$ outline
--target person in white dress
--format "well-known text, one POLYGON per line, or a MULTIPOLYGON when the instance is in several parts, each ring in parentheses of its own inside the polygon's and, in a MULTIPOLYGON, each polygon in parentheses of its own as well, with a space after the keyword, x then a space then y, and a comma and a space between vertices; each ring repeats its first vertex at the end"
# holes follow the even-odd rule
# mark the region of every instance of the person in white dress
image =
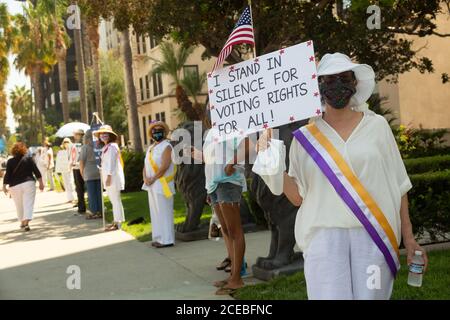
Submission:
POLYGON ((149 125, 149 135, 153 142, 149 147, 146 153, 144 169, 143 170, 143 179, 144 183, 142 189, 147 190, 152 228, 152 246, 159 248, 173 246, 175 242, 174 225, 174 215, 173 211, 175 190, 173 181, 175 172, 175 168, 172 159, 172 147, 167 137, 169 130, 168 126, 162 121, 155 121, 149 125))
POLYGON ((100 140, 103 145, 101 159, 101 174, 104 187, 112 205, 114 222, 106 228, 105 231, 112 231, 119 230, 122 224, 125 220, 124 210, 121 199, 121 190, 124 190, 125 186, 125 181, 122 161, 118 144, 116 142, 118 136, 109 125, 103 125, 99 130, 94 133, 100 140))
MULTIPOLYGON (((426 253, 415 241, 409 216, 407 192, 412 187, 392 132, 386 120, 368 109, 366 102, 372 93, 375 85, 375 74, 370 66, 354 63, 345 54, 325 54, 318 65, 319 85, 325 109, 323 115, 310 119, 310 124, 293 132, 294 138, 289 153, 290 167, 288 173, 284 171, 279 174, 286 197, 299 209, 294 229, 297 243, 304 256, 304 271, 309 299, 390 299, 395 275, 400 266, 398 245, 402 239, 406 250, 408 265, 416 250, 422 251, 425 259, 425 270, 427 265, 426 253)), ((258 141, 259 151, 267 149, 271 133, 268 129, 258 141)))
POLYGON ((56 161, 55 169, 55 173, 61 174, 63 181, 64 187, 66 194, 68 203, 72 203, 74 201, 74 197, 73 193, 74 191, 72 177, 72 171, 69 164, 70 156, 70 148, 71 140, 68 138, 64 138, 64 139, 57 154, 56 161))
POLYGON ((54 159, 54 155, 52 147, 52 144, 48 141, 47 137, 43 143, 43 147, 45 151, 45 161, 47 169, 47 179, 50 185, 50 187, 49 191, 53 191, 55 188, 54 179, 53 175, 55 164, 54 159))
POLYGON ((44 186, 45 187, 47 187, 47 179, 48 177, 47 173, 48 167, 48 158, 47 153, 44 147, 43 148, 42 146, 37 148, 34 158, 36 165, 39 170, 41 174, 44 186))

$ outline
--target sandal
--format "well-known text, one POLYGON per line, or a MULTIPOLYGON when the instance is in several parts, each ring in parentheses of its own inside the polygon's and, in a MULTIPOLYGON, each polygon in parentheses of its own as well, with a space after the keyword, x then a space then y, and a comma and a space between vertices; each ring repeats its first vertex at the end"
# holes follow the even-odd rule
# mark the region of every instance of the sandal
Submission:
POLYGON ((24 231, 27 232, 31 231, 30 227, 28 225, 24 227, 24 231))
POLYGON ((224 259, 221 263, 221 264, 216 267, 217 270, 223 270, 227 268, 227 267, 231 265, 231 261, 228 257, 224 259))
POLYGON ((219 288, 215 293, 217 295, 231 295, 231 296, 239 289, 237 288, 233 288, 221 287, 223 288, 219 288))
POLYGON ((214 286, 220 288, 225 287, 223 286, 227 285, 228 281, 226 280, 220 280, 222 281, 217 281, 213 283, 214 286))
POLYGON ((232 270, 231 263, 222 270, 226 271, 224 272, 231 273, 232 270))
POLYGON ((89 213, 89 214, 86 215, 86 220, 98 219, 102 218, 102 215, 98 213, 94 214, 89 213))
POLYGON ((114 231, 118 230, 119 229, 118 225, 114 224, 111 225, 106 228, 105 227, 105 232, 114 231))

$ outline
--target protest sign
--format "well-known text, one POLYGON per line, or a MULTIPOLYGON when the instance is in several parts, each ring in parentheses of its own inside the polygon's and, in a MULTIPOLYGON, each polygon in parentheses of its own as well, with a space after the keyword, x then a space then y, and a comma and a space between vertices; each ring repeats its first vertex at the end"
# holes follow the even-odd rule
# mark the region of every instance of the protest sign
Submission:
POLYGON ((312 40, 299 44, 232 65, 208 74, 208 87, 212 127, 218 130, 220 140, 235 136, 244 136, 265 129, 279 126, 321 114, 321 103, 318 85, 316 65, 312 40))

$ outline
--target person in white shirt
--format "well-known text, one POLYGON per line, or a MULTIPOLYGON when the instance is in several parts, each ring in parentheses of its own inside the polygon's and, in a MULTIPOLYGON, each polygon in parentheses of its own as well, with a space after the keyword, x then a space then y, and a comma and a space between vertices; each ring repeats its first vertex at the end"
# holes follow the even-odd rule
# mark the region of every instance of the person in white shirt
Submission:
POLYGON ((34 157, 35 162, 41 174, 44 186, 45 187, 47 186, 47 182, 48 176, 47 172, 48 170, 48 158, 47 153, 44 147, 43 148, 42 146, 37 148, 36 153, 34 157))
POLYGON ((66 194, 68 203, 72 203, 74 200, 74 195, 72 171, 70 167, 69 161, 70 157, 70 148, 71 140, 68 138, 64 138, 64 139, 57 154, 56 160, 55 171, 57 174, 61 174, 63 181, 64 187, 66 194))
MULTIPOLYGON (((415 241, 409 216, 407 192, 412 188, 392 132, 386 120, 368 109, 366 103, 373 91, 375 76, 371 66, 353 63, 345 54, 325 54, 318 67, 320 89, 325 109, 323 114, 310 120, 310 124, 295 131, 289 154, 290 165, 289 172, 280 173, 283 184, 283 192, 295 206, 300 206, 295 225, 295 235, 297 243, 304 255, 304 269, 309 299, 390 299, 395 275, 399 267, 398 256, 398 246, 403 238, 409 264, 416 250, 422 251, 427 264, 426 252, 415 241)), ((266 150, 271 133, 268 129, 258 141, 258 150, 266 150)))
POLYGON ((143 179, 144 183, 142 189, 148 191, 148 198, 152 228, 152 246, 159 248, 173 246, 175 242, 174 221, 174 214, 173 210, 175 189, 174 184, 175 167, 172 161, 172 147, 167 137, 170 128, 163 121, 154 121, 150 125, 148 130, 150 137, 153 142, 149 147, 146 154, 143 172, 143 179))
POLYGON ((103 145, 101 159, 101 171, 102 181, 107 194, 111 202, 113 210, 113 223, 106 228, 105 231, 113 231, 121 229, 121 224, 125 221, 124 210, 121 199, 121 190, 124 190, 125 186, 125 181, 122 161, 119 147, 116 142, 118 136, 109 125, 103 125, 99 130, 94 133, 100 140, 103 145))
POLYGON ((54 169, 55 165, 54 160, 54 155, 52 147, 52 144, 48 141, 47 137, 43 143, 43 145, 45 153, 44 158, 46 168, 47 178, 48 182, 49 180, 50 187, 49 191, 53 191, 55 188, 53 174, 54 169))

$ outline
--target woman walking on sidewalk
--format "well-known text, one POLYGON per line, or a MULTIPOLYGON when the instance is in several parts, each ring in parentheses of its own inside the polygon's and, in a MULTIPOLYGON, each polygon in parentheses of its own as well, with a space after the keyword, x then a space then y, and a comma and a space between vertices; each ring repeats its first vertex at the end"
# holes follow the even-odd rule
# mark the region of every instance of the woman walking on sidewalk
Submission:
POLYGON ((124 191, 125 183, 122 160, 121 162, 120 150, 116 142, 118 136, 109 125, 103 125, 95 134, 100 140, 103 146, 101 158, 101 171, 103 183, 108 196, 112 204, 114 220, 112 224, 105 229, 105 231, 114 231, 120 229, 121 223, 125 220, 124 215, 124 211, 120 195, 122 189, 124 191))
POLYGON ((148 149, 145 159, 145 165, 143 171, 143 177, 144 183, 142 189, 147 191, 152 225, 152 246, 159 248, 173 246, 175 241, 174 228, 174 219, 173 210, 175 189, 173 180, 175 173, 175 168, 172 159, 172 147, 167 137, 169 130, 168 125, 161 121, 154 121, 149 127, 149 135, 153 142, 148 149))
POLYGON ((27 155, 27 148, 25 144, 21 142, 18 142, 13 145, 11 153, 14 157, 8 160, 6 172, 3 183, 3 190, 6 195, 9 191, 14 201, 16 208, 18 218, 21 223, 20 227, 25 231, 30 231, 29 223, 33 218, 33 213, 36 191, 36 183, 35 176, 39 181, 39 188, 42 192, 44 190, 44 186, 40 172, 32 158, 27 155))

